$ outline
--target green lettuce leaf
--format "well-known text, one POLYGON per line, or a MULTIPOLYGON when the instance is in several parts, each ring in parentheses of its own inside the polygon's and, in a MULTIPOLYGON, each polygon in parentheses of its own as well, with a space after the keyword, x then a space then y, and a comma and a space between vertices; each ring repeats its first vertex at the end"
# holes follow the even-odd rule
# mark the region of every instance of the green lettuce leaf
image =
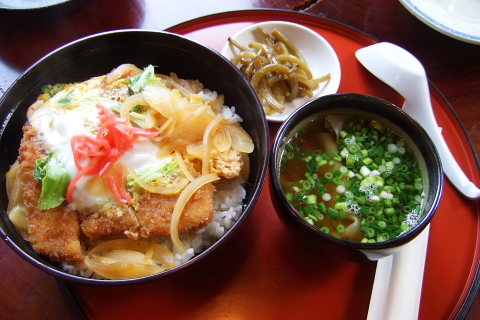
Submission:
POLYGON ((53 85, 49 84, 42 87, 41 92, 46 94, 52 97, 57 93, 61 91, 65 88, 66 85, 64 84, 57 84, 53 85))
POLYGON ((35 179, 41 183, 42 187, 38 205, 39 209, 45 210, 57 207, 61 205, 65 199, 65 197, 70 181, 70 177, 63 164, 57 160, 53 153, 50 153, 47 157, 36 160, 36 168, 34 174, 35 179))
MULTIPOLYGON (((151 167, 145 168, 141 170, 136 170, 136 173, 140 179, 146 183, 152 183, 156 184, 162 181, 174 179, 179 172, 179 166, 176 160, 172 158, 172 160, 165 163, 159 167, 151 167)), ((127 188, 131 190, 139 186, 135 182, 130 175, 128 178, 127 188)))
POLYGON ((53 153, 51 153, 46 157, 37 159, 36 162, 36 167, 34 173, 34 178, 36 181, 41 183, 43 181, 42 180, 46 174, 46 164, 49 162, 53 155, 53 153))
POLYGON ((130 82, 129 86, 130 90, 134 93, 138 93, 142 91, 149 79, 153 78, 155 77, 154 68, 152 65, 149 65, 139 74, 132 78, 129 78, 130 82))

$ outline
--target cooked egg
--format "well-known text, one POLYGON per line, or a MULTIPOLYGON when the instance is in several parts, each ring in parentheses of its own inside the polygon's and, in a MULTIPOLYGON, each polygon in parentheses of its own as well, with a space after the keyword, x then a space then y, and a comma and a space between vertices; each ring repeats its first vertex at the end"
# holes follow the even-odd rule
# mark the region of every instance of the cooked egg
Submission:
MULTIPOLYGON (((78 171, 75 163, 70 141, 74 135, 86 135, 95 136, 100 125, 99 110, 96 105, 100 103, 104 106, 114 108, 119 104, 117 101, 104 98, 101 90, 97 88, 88 90, 83 86, 69 88, 59 92, 30 115, 29 120, 31 124, 38 132, 38 137, 45 145, 49 151, 54 151, 58 159, 65 167, 71 179, 77 175, 78 171)), ((73 196, 74 201, 70 205, 73 209, 78 210, 94 209, 106 202, 116 201, 106 182, 91 176, 84 176, 77 182, 73 196)), ((119 159, 118 163, 122 164, 129 170, 142 170, 147 168, 162 167, 168 162, 172 161, 171 157, 161 159, 157 157, 160 151, 159 147, 149 140, 143 138, 134 144, 133 148, 129 150, 119 159)))

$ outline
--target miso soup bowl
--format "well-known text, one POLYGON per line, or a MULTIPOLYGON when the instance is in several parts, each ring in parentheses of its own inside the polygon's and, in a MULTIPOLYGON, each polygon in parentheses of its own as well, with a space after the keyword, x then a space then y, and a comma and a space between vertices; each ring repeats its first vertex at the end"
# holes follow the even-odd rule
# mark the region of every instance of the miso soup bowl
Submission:
POLYGON ((388 255, 417 236, 429 223, 437 210, 441 198, 443 186, 443 176, 441 164, 437 150, 425 130, 414 120, 400 108, 387 101, 375 97, 359 94, 343 93, 321 97, 305 105, 292 114, 281 126, 274 141, 269 164, 271 197, 277 212, 287 228, 314 250, 328 256, 343 259, 361 261, 375 255, 388 255), (379 120, 383 123, 389 125, 398 135, 402 136, 414 152, 424 177, 424 189, 425 195, 417 223, 395 238, 380 242, 366 243, 343 239, 325 233, 309 223, 302 217, 287 199, 280 183, 280 165, 282 153, 283 153, 293 131, 302 126, 302 121, 313 116, 332 113, 337 114, 357 115, 367 119, 373 118, 379 120))

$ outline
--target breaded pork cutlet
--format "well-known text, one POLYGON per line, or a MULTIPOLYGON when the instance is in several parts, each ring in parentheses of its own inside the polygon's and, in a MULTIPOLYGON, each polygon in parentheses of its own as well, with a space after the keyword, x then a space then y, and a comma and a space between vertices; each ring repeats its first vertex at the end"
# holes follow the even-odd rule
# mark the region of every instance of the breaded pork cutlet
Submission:
POLYGON ((139 223, 132 208, 128 205, 117 203, 113 203, 104 206, 97 212, 80 213, 81 227, 82 232, 89 238, 93 240, 108 236, 124 235, 130 238, 136 239, 138 237, 139 223))
POLYGON ((21 165, 24 197, 24 202, 27 209, 28 227, 29 240, 36 251, 60 261, 75 261, 84 259, 79 238, 80 234, 79 220, 77 212, 70 209, 66 203, 58 207, 46 210, 42 210, 38 208, 38 203, 41 191, 41 185, 35 180, 34 175, 36 164, 36 159, 45 157, 48 153, 36 139, 37 132, 28 124, 24 126, 24 134, 19 152, 19 161, 21 165))
MULTIPOLYGON (((144 191, 139 194, 133 206, 116 203, 104 207, 97 212, 78 212, 69 208, 66 203, 59 207, 47 210, 41 210, 37 208, 41 186, 34 178, 36 159, 44 157, 48 154, 36 137, 36 131, 27 124, 24 129, 24 137, 21 145, 19 158, 23 173, 22 177, 24 188, 24 199, 28 214, 29 236, 36 251, 59 260, 82 260, 82 252, 79 238, 81 230, 85 236, 93 240, 105 238, 111 236, 126 236, 130 238, 157 236, 168 236, 170 232, 170 221, 178 195, 166 195, 154 194, 144 191)), ((196 191, 185 207, 179 222, 179 234, 200 228, 210 223, 213 217, 213 202, 215 189, 213 184, 208 184, 196 191)))
MULTIPOLYGON (((24 201, 27 209, 29 226, 28 231, 30 240, 35 250, 61 261, 81 260, 83 256, 80 241, 80 230, 91 240, 114 236, 124 235, 131 238, 158 236, 168 236, 170 232, 170 221, 178 195, 162 195, 141 191, 133 206, 117 204, 108 205, 98 212, 78 212, 69 208, 67 203, 53 209, 43 210, 38 209, 38 201, 42 187, 34 178, 36 159, 44 157, 48 154, 36 137, 36 131, 27 124, 24 128, 24 136, 21 144, 19 161, 22 167, 22 176, 24 192, 24 201)), ((200 228, 210 223, 213 217, 213 203, 215 187, 211 183, 202 187, 194 194, 185 207, 179 223, 179 234, 200 228)))
MULTIPOLYGON (((134 201, 138 219, 140 223, 140 236, 147 237, 154 235, 170 235, 170 221, 178 195, 167 195, 155 194, 142 191, 134 201)), ((180 218, 179 225, 179 234, 198 229, 208 224, 212 221, 214 208, 214 196, 215 188, 212 183, 205 185, 195 192, 187 203, 180 218)))

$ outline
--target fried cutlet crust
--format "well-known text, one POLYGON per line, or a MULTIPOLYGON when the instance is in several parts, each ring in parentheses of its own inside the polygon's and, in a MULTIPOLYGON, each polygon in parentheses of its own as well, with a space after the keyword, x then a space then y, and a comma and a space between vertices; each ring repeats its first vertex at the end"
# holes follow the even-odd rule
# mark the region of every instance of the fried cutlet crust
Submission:
POLYGON ((59 261, 75 261, 83 259, 83 255, 79 237, 80 233, 79 219, 76 211, 70 209, 64 204, 56 208, 45 210, 38 209, 38 203, 41 191, 41 186, 34 178, 34 172, 36 165, 36 159, 46 156, 47 152, 38 141, 35 137, 37 133, 28 123, 23 129, 24 133, 19 152, 19 161, 21 165, 24 196, 24 202, 27 209, 28 229, 29 239, 35 251, 53 258, 59 261))
MULTIPOLYGON (((178 195, 168 195, 154 194, 143 191, 141 191, 135 200, 134 204, 140 224, 140 235, 143 237, 148 237, 152 235, 170 235, 170 221, 178 195)), ((180 218, 179 227, 179 234, 198 229, 210 223, 213 219, 214 203, 214 196, 215 188, 212 183, 208 183, 195 192, 187 203, 180 218)))
POLYGON ((139 223, 132 208, 126 205, 112 204, 105 207, 99 212, 89 214, 81 213, 80 215, 82 232, 88 237, 93 240, 112 235, 125 235, 128 237, 136 239, 138 236, 139 223))
MULTIPOLYGON (((24 192, 24 200, 27 210, 29 239, 36 251, 60 261, 74 261, 83 259, 83 255, 80 240, 80 231, 89 238, 93 240, 116 235, 122 235, 132 238, 170 235, 170 221, 178 195, 168 195, 154 194, 141 190, 133 206, 119 205, 114 205, 110 208, 94 213, 80 213, 69 208, 67 202, 56 208, 45 210, 41 210, 37 208, 41 190, 41 186, 34 178, 36 159, 44 157, 48 154, 36 137, 36 132, 28 123, 24 128, 24 136, 21 143, 19 159, 22 169, 22 176, 24 192)), ((196 191, 186 205, 179 222, 179 230, 180 234, 203 227, 212 221, 215 187, 210 183, 196 191)))

